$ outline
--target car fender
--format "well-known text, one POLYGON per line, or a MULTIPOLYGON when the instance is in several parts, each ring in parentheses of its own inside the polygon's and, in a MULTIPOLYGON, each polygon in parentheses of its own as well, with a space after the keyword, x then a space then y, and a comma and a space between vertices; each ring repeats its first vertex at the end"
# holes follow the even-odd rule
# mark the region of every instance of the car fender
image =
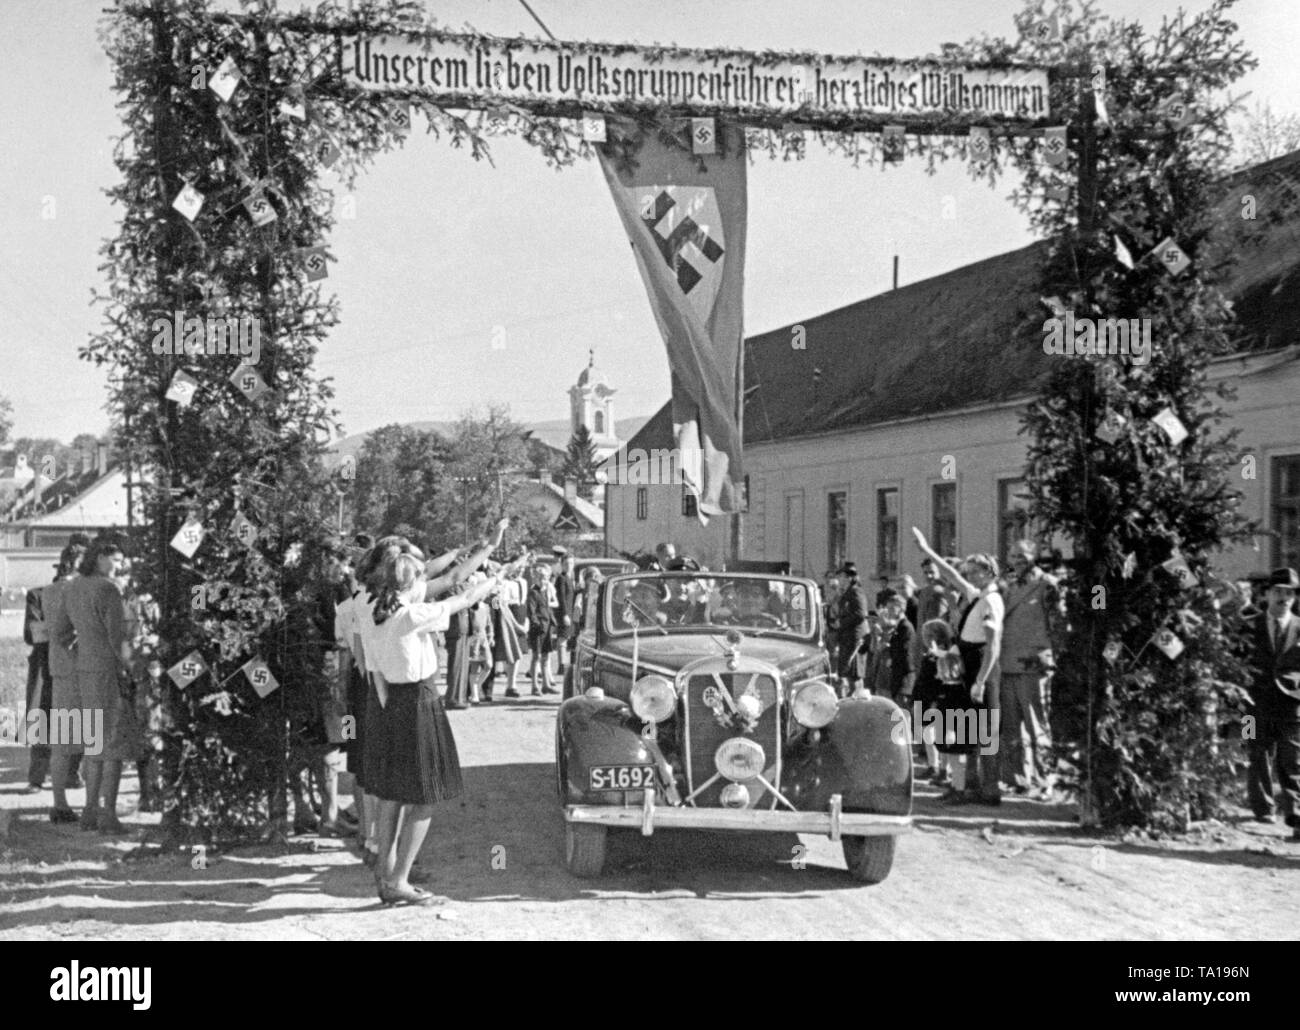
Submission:
POLYGON ((833 794, 841 794, 844 811, 899 815, 910 815, 912 795, 912 751, 905 713, 889 699, 874 696, 841 700, 834 722, 819 731, 804 731, 793 739, 786 756, 783 784, 792 803, 799 809, 825 809, 833 794))
POLYGON ((623 804, 625 796, 622 792, 588 792, 590 767, 603 765, 655 764, 655 754, 640 735, 640 722, 626 703, 615 698, 580 695, 563 702, 557 715, 556 752, 558 786, 562 804, 623 804))

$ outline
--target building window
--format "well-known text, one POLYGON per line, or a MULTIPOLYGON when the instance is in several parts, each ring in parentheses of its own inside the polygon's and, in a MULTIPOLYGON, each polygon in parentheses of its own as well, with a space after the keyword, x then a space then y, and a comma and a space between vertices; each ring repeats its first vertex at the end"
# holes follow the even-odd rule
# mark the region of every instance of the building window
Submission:
POLYGON ((597 410, 594 414, 594 435, 603 435, 605 431, 605 417, 602 411, 597 410))
POLYGON ((847 558, 847 537, 848 495, 846 491, 830 491, 827 496, 827 573, 833 572, 841 567, 847 558))
POLYGON ((957 542, 957 511, 956 484, 951 482, 932 485, 932 521, 931 546, 942 556, 956 555, 957 542))
POLYGON ((698 517, 698 507, 697 496, 683 485, 682 496, 682 516, 689 518, 693 518, 698 517))
POLYGON ((636 491, 636 519, 645 521, 648 517, 648 487, 638 487, 636 491))
POLYGON ((1029 517, 1029 500, 1026 481, 1022 478, 998 480, 998 556, 1001 561, 1008 561, 1012 544, 1032 536, 1029 517))
POLYGON ((741 484, 740 511, 744 513, 748 513, 750 504, 750 479, 749 475, 745 475, 741 484))
POLYGON ((1272 565, 1276 568, 1285 567, 1300 568, 1300 455, 1290 455, 1272 459, 1272 487, 1271 528, 1274 533, 1272 565))
POLYGON ((898 571, 898 539, 899 493, 898 488, 877 489, 877 574, 883 576, 895 576, 898 571))

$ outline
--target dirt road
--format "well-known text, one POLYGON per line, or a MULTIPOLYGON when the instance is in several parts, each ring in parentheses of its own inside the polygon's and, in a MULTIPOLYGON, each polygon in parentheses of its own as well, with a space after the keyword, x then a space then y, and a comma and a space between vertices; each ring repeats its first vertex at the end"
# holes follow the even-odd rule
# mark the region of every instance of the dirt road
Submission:
MULTIPOLYGON (((370 876, 351 851, 335 840, 296 837, 288 848, 251 848, 216 857, 199 870, 184 855, 127 859, 157 816, 127 814, 133 838, 108 841, 44 820, 50 794, 21 795, 26 752, 14 746, 0 747, 0 939, 129 939, 794 938, 1013 938, 1290 939, 1300 923, 1300 846, 1286 842, 1284 829, 1244 822, 1208 827, 1189 842, 1128 843, 1080 834, 1069 808, 1012 799, 999 809, 943 810, 929 787, 918 790, 916 830, 901 840, 892 876, 880 886, 861 886, 847 877, 838 846, 814 837, 672 833, 615 837, 606 876, 596 882, 572 879, 564 868, 552 768, 553 700, 524 700, 451 714, 464 765, 467 796, 439 809, 421 864, 433 873, 431 888, 451 899, 439 909, 382 909, 374 899, 370 876), (791 867, 799 844, 807 846, 805 869, 791 867)), ((135 801, 133 780, 122 807, 131 814, 135 801)))

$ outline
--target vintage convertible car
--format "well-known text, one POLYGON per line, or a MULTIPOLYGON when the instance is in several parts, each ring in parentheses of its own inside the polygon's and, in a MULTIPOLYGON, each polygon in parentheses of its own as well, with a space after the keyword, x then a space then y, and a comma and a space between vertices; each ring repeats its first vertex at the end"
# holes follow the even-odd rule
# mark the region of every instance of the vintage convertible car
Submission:
POLYGON ((588 585, 573 667, 567 677, 556 729, 557 786, 564 813, 567 867, 578 876, 597 876, 603 868, 607 830, 631 827, 646 835, 661 827, 824 834, 840 842, 851 875, 870 884, 884 880, 892 867, 897 835, 911 828, 912 762, 909 734, 895 732, 903 713, 890 701, 876 696, 839 699, 831 684, 818 589, 811 580, 787 576, 691 571, 623 573, 588 585))

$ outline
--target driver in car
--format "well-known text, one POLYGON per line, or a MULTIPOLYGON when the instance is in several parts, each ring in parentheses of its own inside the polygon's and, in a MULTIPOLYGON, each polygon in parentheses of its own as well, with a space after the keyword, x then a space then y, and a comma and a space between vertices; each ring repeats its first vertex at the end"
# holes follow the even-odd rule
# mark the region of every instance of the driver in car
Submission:
POLYGON ((720 625, 761 627, 766 628, 787 628, 785 619, 779 611, 774 611, 773 598, 766 581, 759 579, 744 579, 736 582, 732 588, 730 603, 716 612, 715 622, 720 625))
POLYGON ((661 610, 664 600, 661 586, 657 581, 641 579, 633 582, 624 596, 620 613, 620 620, 624 626, 662 626, 668 622, 668 615, 661 610))

